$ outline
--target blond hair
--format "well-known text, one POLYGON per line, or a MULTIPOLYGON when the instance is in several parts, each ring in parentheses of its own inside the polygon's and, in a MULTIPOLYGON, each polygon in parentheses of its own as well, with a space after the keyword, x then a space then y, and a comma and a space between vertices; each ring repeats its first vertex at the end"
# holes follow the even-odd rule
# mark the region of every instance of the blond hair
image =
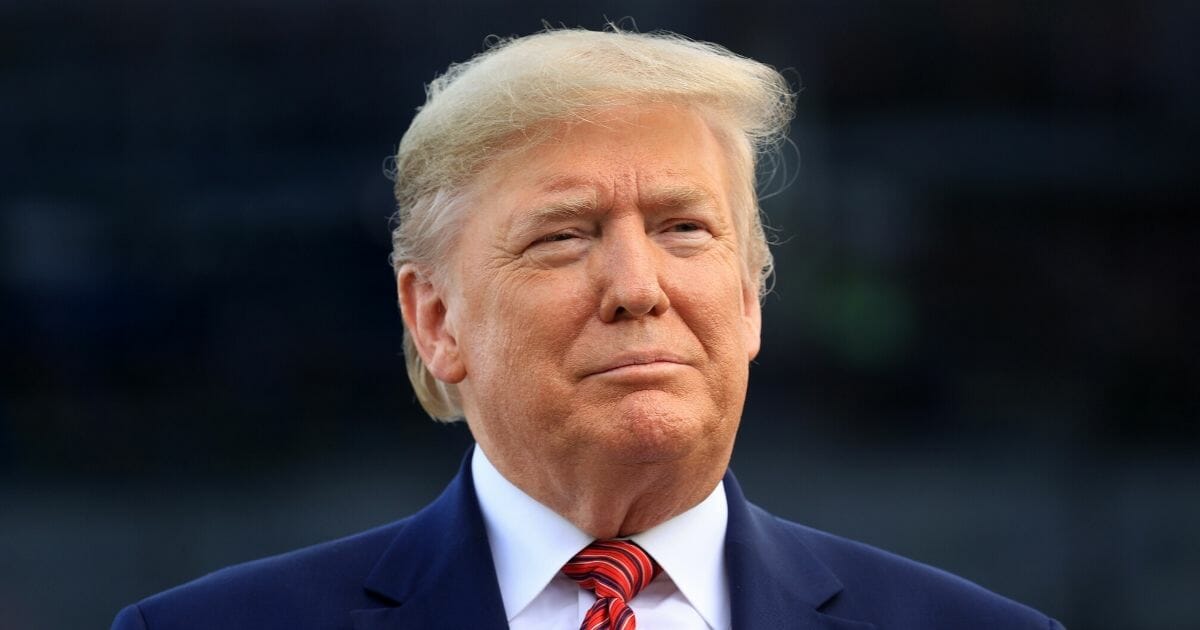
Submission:
MULTIPOLYGON (((395 271, 411 262, 434 276, 444 273, 440 261, 452 246, 459 222, 467 211, 463 191, 484 164, 510 151, 519 132, 518 149, 544 140, 550 122, 586 118, 588 113, 609 107, 667 102, 691 107, 702 113, 731 153, 735 201, 746 276, 757 281, 762 296, 773 264, 763 228, 755 190, 755 165, 759 156, 773 151, 784 138, 793 112, 793 94, 786 80, 774 68, 735 54, 716 44, 693 41, 672 33, 635 33, 611 27, 605 31, 574 29, 549 30, 521 38, 502 39, 466 62, 452 65, 427 87, 427 98, 402 139, 395 158, 394 191, 398 206, 391 259, 395 271)), ((457 387, 434 378, 422 361, 407 329, 404 344, 408 374, 420 403, 433 418, 449 421, 462 417, 457 387)))

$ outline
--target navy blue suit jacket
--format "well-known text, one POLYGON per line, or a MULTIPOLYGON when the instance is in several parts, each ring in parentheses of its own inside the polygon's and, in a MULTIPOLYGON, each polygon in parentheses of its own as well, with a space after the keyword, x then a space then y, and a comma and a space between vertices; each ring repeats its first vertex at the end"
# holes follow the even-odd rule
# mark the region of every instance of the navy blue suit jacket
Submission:
MULTIPOLYGON (((484 526, 473 485, 468 458, 457 476, 437 500, 411 517, 360 534, 282 555, 224 569, 125 608, 114 621, 113 630, 341 630, 402 630, 440 628, 507 628, 507 624, 484 526)), ((952 575, 879 550, 783 520, 747 502, 732 474, 727 473, 724 480, 728 503, 726 553, 734 630, 762 629, 853 630, 1061 630, 1061 625, 1044 615, 952 575)))

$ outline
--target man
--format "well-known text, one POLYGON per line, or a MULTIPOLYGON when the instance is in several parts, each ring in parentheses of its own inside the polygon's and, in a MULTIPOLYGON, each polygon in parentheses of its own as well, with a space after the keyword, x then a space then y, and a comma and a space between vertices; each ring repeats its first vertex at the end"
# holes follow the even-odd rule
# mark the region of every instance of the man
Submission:
POLYGON ((793 109, 788 85, 774 70, 716 47, 666 35, 558 30, 501 43, 436 80, 400 146, 395 166, 399 218, 393 253, 410 376, 422 405, 438 419, 465 418, 477 443, 455 480, 437 501, 410 518, 356 536, 221 571, 122 610, 113 628, 644 628, 1004 629, 1061 627, 1048 617, 937 570, 773 517, 747 502, 727 468, 747 388, 749 363, 759 351, 760 299, 770 264, 754 192, 754 157, 782 138, 793 109))

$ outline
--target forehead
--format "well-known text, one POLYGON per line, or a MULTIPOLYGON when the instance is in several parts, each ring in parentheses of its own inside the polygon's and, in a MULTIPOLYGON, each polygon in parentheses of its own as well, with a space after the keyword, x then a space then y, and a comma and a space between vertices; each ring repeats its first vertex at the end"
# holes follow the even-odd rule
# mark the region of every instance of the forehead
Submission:
POLYGON ((706 119, 696 109, 670 104, 613 107, 583 114, 567 122, 548 122, 538 129, 514 136, 511 146, 477 176, 471 187, 478 203, 476 212, 490 208, 525 207, 536 198, 548 197, 559 198, 567 203, 610 205, 626 201, 635 203, 696 201, 705 196, 720 206, 727 206, 730 176, 726 151, 706 119))

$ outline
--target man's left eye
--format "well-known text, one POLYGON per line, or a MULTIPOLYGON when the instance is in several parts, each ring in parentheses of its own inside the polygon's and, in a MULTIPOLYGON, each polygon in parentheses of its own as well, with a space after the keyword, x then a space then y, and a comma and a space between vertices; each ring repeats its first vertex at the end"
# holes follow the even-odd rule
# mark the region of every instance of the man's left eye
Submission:
POLYGON ((678 232, 690 232, 704 230, 703 226, 695 222, 682 222, 671 225, 668 229, 669 231, 678 232))

